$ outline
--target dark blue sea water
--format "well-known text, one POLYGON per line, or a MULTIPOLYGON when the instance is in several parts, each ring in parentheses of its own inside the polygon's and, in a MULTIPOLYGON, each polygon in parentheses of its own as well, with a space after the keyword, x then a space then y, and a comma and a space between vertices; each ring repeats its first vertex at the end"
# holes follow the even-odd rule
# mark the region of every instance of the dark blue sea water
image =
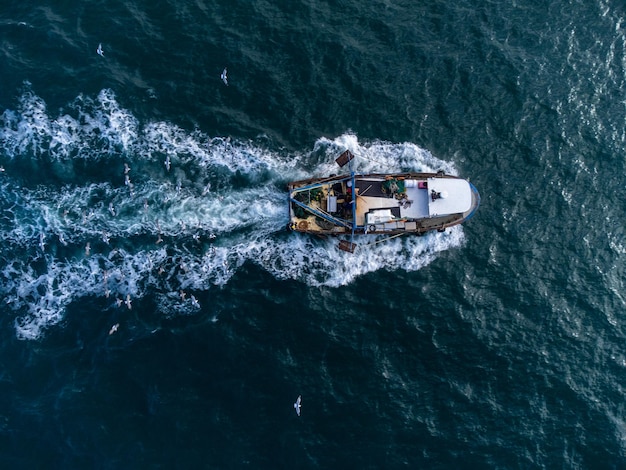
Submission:
POLYGON ((626 9, 622 1, 474 2, 240 0, 31 2, 4 3, 0 13, 0 233, 0 459, 1 468, 319 468, 626 468, 626 329, 624 187, 626 137, 626 9), (465 226, 415 239, 364 239, 354 255, 338 251, 335 240, 320 240, 285 231, 287 181, 338 172, 333 159, 346 148, 358 155, 357 171, 445 171, 469 178, 481 192, 483 206, 465 226), (302 415, 298 418, 291 404, 302 394, 302 415), (228 87, 219 77, 227 66, 228 87))

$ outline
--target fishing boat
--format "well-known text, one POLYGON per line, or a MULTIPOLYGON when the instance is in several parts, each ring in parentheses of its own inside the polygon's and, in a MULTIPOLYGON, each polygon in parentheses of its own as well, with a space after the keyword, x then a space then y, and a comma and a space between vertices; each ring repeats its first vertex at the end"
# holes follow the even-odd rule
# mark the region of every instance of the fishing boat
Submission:
MULTIPOLYGON (((288 183, 290 220, 288 230, 322 236, 344 236, 350 238, 340 240, 339 249, 353 253, 357 245, 353 242, 355 235, 387 235, 391 238, 404 235, 420 235, 433 230, 443 232, 448 228, 465 222, 473 216, 480 204, 480 196, 476 188, 468 181, 459 177, 445 174, 442 170, 436 173, 386 173, 356 174, 351 170, 349 174, 296 181, 288 183)), ((340 167, 350 164, 355 156, 347 149, 335 160, 340 167)))

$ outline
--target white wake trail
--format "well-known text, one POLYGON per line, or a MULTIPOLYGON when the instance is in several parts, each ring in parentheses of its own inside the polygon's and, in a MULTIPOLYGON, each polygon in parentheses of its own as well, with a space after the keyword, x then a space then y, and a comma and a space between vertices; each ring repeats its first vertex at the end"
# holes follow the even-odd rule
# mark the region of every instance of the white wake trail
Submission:
POLYGON ((293 154, 269 150, 253 142, 208 136, 197 130, 189 132, 165 121, 142 124, 128 111, 121 107, 110 90, 103 90, 95 100, 81 95, 58 116, 51 116, 44 101, 29 90, 22 95, 17 110, 5 110, 0 120, 0 163, 8 169, 0 181, 0 291, 7 305, 17 312, 16 328, 19 338, 37 338, 49 327, 61 321, 68 306, 86 296, 106 299, 111 308, 127 308, 121 301, 129 295, 136 307, 145 294, 155 295, 164 316, 198 310, 193 293, 225 285, 244 263, 256 263, 279 280, 296 280, 311 286, 335 287, 348 284, 359 277, 378 270, 417 270, 433 261, 441 251, 464 244, 463 228, 456 227, 446 233, 374 243, 380 239, 366 237, 353 256, 337 249, 337 240, 322 240, 284 231, 288 220, 287 181, 340 172, 333 161, 340 152, 349 148, 356 156, 356 172, 444 171, 455 174, 455 168, 412 143, 360 142, 354 134, 346 134, 333 139, 319 138, 312 151, 293 154), (41 165, 52 170, 56 179, 48 182, 25 170, 41 165))

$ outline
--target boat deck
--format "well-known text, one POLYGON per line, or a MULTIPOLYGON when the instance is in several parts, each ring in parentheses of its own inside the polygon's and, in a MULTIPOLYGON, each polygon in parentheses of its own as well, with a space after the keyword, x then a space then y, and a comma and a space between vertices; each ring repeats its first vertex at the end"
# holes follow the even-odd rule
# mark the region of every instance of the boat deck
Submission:
POLYGON ((390 209, 394 219, 416 219, 428 217, 429 211, 428 205, 429 197, 428 189, 420 189, 416 187, 409 187, 405 188, 406 196, 406 201, 410 201, 410 205, 405 203, 401 203, 401 200, 390 196, 382 190, 382 185, 383 181, 371 179, 357 179, 356 184, 357 203, 356 210, 356 224, 365 226, 367 213, 373 210, 382 209, 390 209))
POLYGON ((477 191, 470 183, 459 178, 429 173, 404 173, 400 174, 373 174, 354 176, 346 175, 321 179, 314 178, 290 183, 290 229, 302 232, 335 235, 354 233, 396 234, 409 233, 421 234, 431 230, 442 230, 462 222, 472 215, 480 201, 477 191))

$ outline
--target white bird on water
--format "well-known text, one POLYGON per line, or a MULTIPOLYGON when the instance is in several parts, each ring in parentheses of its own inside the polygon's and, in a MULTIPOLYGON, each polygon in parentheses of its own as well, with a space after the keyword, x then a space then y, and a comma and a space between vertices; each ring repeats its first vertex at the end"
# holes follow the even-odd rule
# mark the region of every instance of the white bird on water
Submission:
POLYGON ((102 48, 102 44, 100 43, 98 46, 97 51, 98 55, 99 55, 103 57, 104 57, 104 53, 102 48))
POLYGON ((298 396, 297 400, 296 401, 293 406, 298 416, 300 416, 301 412, 301 396, 298 396))
POLYGON ((131 301, 130 294, 127 294, 125 302, 124 302, 127 307, 129 310, 132 309, 132 305, 131 301))
POLYGON ((220 77, 226 86, 228 86, 227 69, 226 67, 225 67, 222 72, 220 76, 220 77))
POLYGON ((171 167, 171 162, 169 154, 166 158, 165 163, 164 162, 167 171, 169 172, 171 167))

